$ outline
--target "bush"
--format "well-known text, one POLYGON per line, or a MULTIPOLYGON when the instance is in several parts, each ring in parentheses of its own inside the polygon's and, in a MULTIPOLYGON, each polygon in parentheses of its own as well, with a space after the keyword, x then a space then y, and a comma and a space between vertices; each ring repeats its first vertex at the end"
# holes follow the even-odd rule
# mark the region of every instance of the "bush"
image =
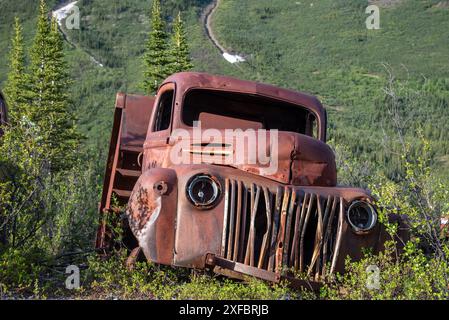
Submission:
POLYGON ((45 256, 41 250, 35 248, 27 250, 23 250, 8 248, 5 250, 0 250, 0 297, 11 295, 17 295, 37 293, 41 284, 39 280, 39 277, 43 270, 42 262, 45 258, 45 256))
MULTIPOLYGON (((324 299, 341 299, 358 300, 362 299, 377 300, 421 300, 436 299, 447 300, 449 296, 448 278, 449 274, 449 264, 444 260, 434 257, 425 256, 423 252, 419 249, 417 241, 409 241, 406 246, 403 255, 397 258, 396 243, 392 242, 387 243, 385 251, 376 256, 368 252, 360 262, 346 261, 346 273, 342 275, 337 275, 335 281, 328 284, 322 289, 320 296, 324 299), (378 277, 376 280, 376 270, 378 270, 378 277)), ((444 248, 448 253, 449 246, 444 248)))

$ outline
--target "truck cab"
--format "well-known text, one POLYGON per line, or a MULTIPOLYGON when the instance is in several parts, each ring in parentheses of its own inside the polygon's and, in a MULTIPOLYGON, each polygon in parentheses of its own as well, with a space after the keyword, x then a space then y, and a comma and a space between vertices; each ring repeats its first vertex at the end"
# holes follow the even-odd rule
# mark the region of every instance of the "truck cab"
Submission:
MULTIPOLYGON (((306 274, 310 281, 317 283, 336 272, 344 272, 344 258, 360 259, 364 248, 370 248, 375 252, 382 250, 387 237, 384 227, 378 221, 377 209, 369 192, 363 189, 338 186, 335 158, 332 150, 326 143, 326 112, 318 99, 310 95, 265 84, 226 77, 193 72, 173 74, 162 83, 155 97, 145 97, 118 95, 102 200, 100 207, 102 218, 97 238, 97 247, 101 248, 107 245, 108 232, 104 216, 120 210, 113 207, 111 198, 118 199, 125 207, 130 243, 150 261, 161 264, 198 269, 206 269, 235 278, 243 278, 248 275, 274 282, 287 278, 291 282, 302 282, 292 276, 292 272, 306 274)), ((404 238, 408 237, 405 222, 400 216, 391 215, 390 219, 398 224, 404 238)))

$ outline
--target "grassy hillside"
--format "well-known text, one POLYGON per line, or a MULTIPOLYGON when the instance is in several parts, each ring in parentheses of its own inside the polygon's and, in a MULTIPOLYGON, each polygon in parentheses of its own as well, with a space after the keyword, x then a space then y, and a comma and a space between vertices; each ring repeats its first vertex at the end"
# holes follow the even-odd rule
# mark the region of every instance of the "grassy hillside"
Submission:
POLYGON ((417 127, 422 127, 427 137, 432 140, 437 159, 443 160, 436 164, 438 169, 447 171, 446 155, 449 151, 448 121, 449 113, 449 1, 389 1, 390 5, 383 5, 387 1, 372 1, 380 6, 380 30, 367 30, 365 9, 370 2, 361 0, 343 1, 339 0, 305 1, 278 0, 275 5, 269 0, 249 1, 230 0, 221 2, 214 19, 213 27, 220 42, 230 50, 248 57, 248 62, 243 67, 247 77, 313 93, 319 96, 327 106, 330 114, 331 135, 339 143, 349 145, 353 154, 360 157, 366 156, 391 173, 395 169, 382 149, 383 130, 387 129, 389 120, 383 105, 384 94, 382 90, 390 71, 414 90, 426 91, 426 87, 433 87, 417 109, 405 112, 404 116, 411 119, 405 128, 411 140, 415 138, 417 127))
MULTIPOLYGON (((408 81, 411 87, 421 89, 425 86, 434 88, 428 97, 424 97, 422 107, 407 115, 413 119, 407 131, 412 138, 418 125, 423 127, 427 135, 433 142, 439 169, 448 168, 449 141, 448 137, 449 97, 449 6, 446 1, 430 0, 393 1, 394 5, 382 6, 383 1, 373 1, 381 6, 381 30, 367 30, 365 26, 367 1, 358 0, 344 1, 340 0, 300 1, 280 0, 275 2, 267 0, 222 0, 212 22, 216 36, 226 48, 247 58, 247 62, 233 65, 226 62, 206 37, 201 21, 201 12, 212 0, 163 0, 164 14, 169 25, 177 10, 182 10, 186 22, 195 70, 228 75, 267 82, 316 94, 324 101, 329 111, 331 136, 336 142, 348 145, 355 156, 368 158, 389 170, 395 171, 380 143, 388 118, 385 114, 382 89, 386 81, 385 63, 399 77, 408 81)), ((107 145, 116 91, 140 92, 143 47, 149 28, 150 0, 80 0, 78 4, 81 11, 81 30, 67 31, 69 40, 74 46, 67 44, 67 52, 75 81, 72 89, 74 106, 78 112, 80 126, 88 137, 87 144, 101 160, 107 145), (88 54, 94 56, 104 67, 94 63, 88 54)), ((4 81, 7 68, 6 54, 13 16, 18 15, 24 22, 26 41, 32 40, 37 0, 17 1, 0 0, 0 57, 0 83, 4 81)), ((54 7, 58 1, 49 1, 49 6, 54 7)))

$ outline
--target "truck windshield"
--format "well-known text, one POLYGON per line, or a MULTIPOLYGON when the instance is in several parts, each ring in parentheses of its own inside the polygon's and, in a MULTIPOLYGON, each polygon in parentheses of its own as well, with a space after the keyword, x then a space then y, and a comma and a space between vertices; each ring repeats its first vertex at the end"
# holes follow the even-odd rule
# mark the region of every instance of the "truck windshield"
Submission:
POLYGON ((182 119, 185 124, 193 127, 196 121, 201 121, 201 127, 205 129, 211 128, 218 129, 260 129, 286 131, 309 135, 316 138, 318 134, 317 122, 314 114, 305 108, 270 98, 247 94, 199 89, 195 89, 187 93, 182 111, 182 119))

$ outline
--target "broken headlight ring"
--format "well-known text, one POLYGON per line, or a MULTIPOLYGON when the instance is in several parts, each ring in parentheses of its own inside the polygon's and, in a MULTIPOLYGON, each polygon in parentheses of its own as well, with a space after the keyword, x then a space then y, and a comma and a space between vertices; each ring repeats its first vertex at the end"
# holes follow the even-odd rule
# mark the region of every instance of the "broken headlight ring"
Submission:
POLYGON ((358 200, 353 202, 349 207, 347 213, 347 219, 349 223, 355 232, 367 232, 373 229, 377 222, 377 213, 373 205, 365 201, 358 200))
POLYGON ((221 188, 219 182, 214 178, 207 174, 198 174, 189 179, 186 189, 186 193, 187 197, 191 203, 200 209, 209 209, 215 206, 218 202, 219 197, 221 193, 221 188))

